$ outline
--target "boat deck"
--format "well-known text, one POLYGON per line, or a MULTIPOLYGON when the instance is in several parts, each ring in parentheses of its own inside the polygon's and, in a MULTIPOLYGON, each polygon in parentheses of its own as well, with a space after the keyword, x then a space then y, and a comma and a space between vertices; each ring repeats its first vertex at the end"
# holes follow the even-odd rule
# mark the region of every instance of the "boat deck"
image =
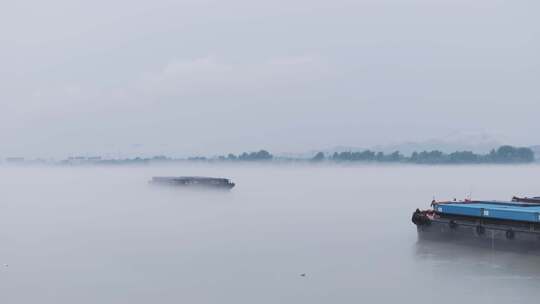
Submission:
POLYGON ((491 201, 472 201, 468 202, 433 203, 434 210, 440 213, 485 218, 501 219, 506 220, 533 222, 540 222, 540 204, 513 202, 491 201))
POLYGON ((186 187, 207 187, 216 188, 229 189, 233 188, 236 184, 225 178, 204 177, 192 176, 181 176, 179 177, 153 177, 150 183, 157 185, 179 186, 186 187))

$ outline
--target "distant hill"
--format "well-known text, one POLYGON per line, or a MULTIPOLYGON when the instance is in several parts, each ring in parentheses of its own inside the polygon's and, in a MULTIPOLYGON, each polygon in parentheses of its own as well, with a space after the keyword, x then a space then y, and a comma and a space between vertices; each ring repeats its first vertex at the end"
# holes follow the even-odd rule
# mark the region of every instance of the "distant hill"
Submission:
POLYGON ((284 158, 310 158, 316 155, 317 153, 322 152, 326 155, 330 155, 336 152, 340 153, 341 152, 359 152, 364 151, 369 148, 362 147, 344 146, 337 146, 330 148, 323 148, 315 150, 311 150, 306 152, 301 152, 295 153, 291 152, 277 153, 276 156, 284 158))
POLYGON ((372 148, 373 150, 386 152, 389 153, 397 150, 405 155, 409 155, 415 151, 427 151, 438 150, 446 153, 450 153, 456 151, 471 151, 475 153, 488 153, 490 150, 495 149, 506 143, 503 143, 488 134, 482 133, 472 133, 457 132, 434 139, 430 139, 423 141, 410 141, 396 144, 386 145, 379 145, 372 148))
POLYGON ((436 139, 430 139, 423 141, 407 141, 390 144, 384 144, 372 146, 365 145, 359 146, 339 146, 310 151, 305 153, 298 153, 294 156, 299 156, 310 157, 314 155, 318 152, 322 152, 327 155, 335 153, 348 152, 359 152, 368 150, 387 153, 391 153, 397 151, 404 155, 409 155, 414 152, 428 151, 437 150, 446 153, 451 153, 457 151, 470 151, 476 153, 484 154, 505 144, 488 134, 482 133, 472 133, 456 132, 451 134, 447 134, 436 139))
POLYGON ((391 145, 380 145, 370 148, 375 151, 381 151, 387 153, 398 151, 405 155, 409 155, 416 151, 427 151, 438 150, 446 153, 450 153, 456 151, 471 151, 475 153, 486 153, 493 149, 496 149, 503 144, 496 142, 483 142, 479 143, 471 142, 467 143, 461 142, 450 142, 439 140, 428 140, 430 141, 418 142, 409 142, 391 145))

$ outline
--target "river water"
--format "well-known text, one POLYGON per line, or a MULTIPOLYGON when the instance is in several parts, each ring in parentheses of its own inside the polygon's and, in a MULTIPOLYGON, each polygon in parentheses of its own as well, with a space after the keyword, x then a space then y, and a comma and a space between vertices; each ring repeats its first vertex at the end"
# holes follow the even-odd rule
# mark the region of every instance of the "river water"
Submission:
POLYGON ((466 247, 453 244, 417 242, 416 229, 409 219, 415 208, 427 208, 431 200, 460 198, 508 199, 513 195, 540 195, 540 166, 339 166, 335 165, 307 166, 281 165, 254 166, 198 165, 122 167, 0 167, 0 304, 18 303, 190 303, 412 303, 432 301, 439 303, 531 303, 540 297, 540 256, 466 247), (238 184, 232 191, 189 191, 151 186, 146 183, 153 175, 204 175, 230 177, 238 184))

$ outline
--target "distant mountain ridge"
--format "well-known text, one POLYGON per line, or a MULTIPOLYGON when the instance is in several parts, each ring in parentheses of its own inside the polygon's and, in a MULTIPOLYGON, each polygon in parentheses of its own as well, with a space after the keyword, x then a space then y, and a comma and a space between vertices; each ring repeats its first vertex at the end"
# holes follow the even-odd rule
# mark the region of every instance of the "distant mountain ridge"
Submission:
POLYGON ((423 142, 409 142, 391 145, 380 145, 372 147, 372 150, 385 152, 388 153, 395 151, 399 151, 405 155, 409 155, 414 152, 438 150, 442 152, 449 153, 457 151, 471 151, 475 153, 486 153, 503 145, 503 144, 495 141, 491 142, 469 143, 463 143, 449 142, 438 140, 431 140, 423 142))
MULTIPOLYGON (((429 151, 437 150, 446 153, 451 153, 457 151, 470 151, 476 153, 486 153, 503 145, 504 144, 495 141, 488 143, 473 143, 469 144, 465 143, 453 143, 437 140, 430 140, 423 142, 406 142, 397 144, 379 145, 369 147, 347 146, 338 146, 328 149, 314 150, 304 153, 296 154, 296 156, 313 156, 318 152, 322 152, 326 154, 330 154, 344 152, 359 152, 367 150, 378 152, 391 153, 397 151, 404 155, 409 155, 414 152, 429 151)), ((538 146, 538 153, 540 153, 540 146, 538 146)))
MULTIPOLYGON (((404 155, 410 155, 414 152, 429 151, 437 150, 446 153, 450 153, 458 151, 470 151, 474 153, 479 153, 483 154, 506 144, 485 133, 475 134, 454 133, 443 137, 445 139, 430 139, 423 141, 407 141, 391 144, 383 144, 371 146, 339 146, 318 150, 312 150, 305 153, 284 153, 279 155, 287 156, 310 157, 319 152, 325 153, 326 155, 335 153, 348 152, 359 152, 369 150, 377 152, 390 153, 397 151, 404 155)), ((536 154, 540 156, 540 145, 538 145, 536 154)))

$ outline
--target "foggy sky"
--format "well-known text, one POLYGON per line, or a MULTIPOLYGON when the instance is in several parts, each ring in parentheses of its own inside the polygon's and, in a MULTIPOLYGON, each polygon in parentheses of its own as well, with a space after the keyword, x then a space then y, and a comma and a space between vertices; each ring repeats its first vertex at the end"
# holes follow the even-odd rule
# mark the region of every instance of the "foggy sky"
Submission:
POLYGON ((540 6, 537 1, 455 0, 290 1, 136 0, 83 1, 69 0, 33 1, 22 0, 2 4, 0 22, 0 156, 61 156, 86 153, 113 154, 129 153, 181 155, 235 152, 264 148, 277 152, 302 151, 341 145, 366 146, 445 137, 451 134, 486 134, 506 143, 524 145, 539 144, 537 116, 540 111, 540 22, 537 16, 540 6))

